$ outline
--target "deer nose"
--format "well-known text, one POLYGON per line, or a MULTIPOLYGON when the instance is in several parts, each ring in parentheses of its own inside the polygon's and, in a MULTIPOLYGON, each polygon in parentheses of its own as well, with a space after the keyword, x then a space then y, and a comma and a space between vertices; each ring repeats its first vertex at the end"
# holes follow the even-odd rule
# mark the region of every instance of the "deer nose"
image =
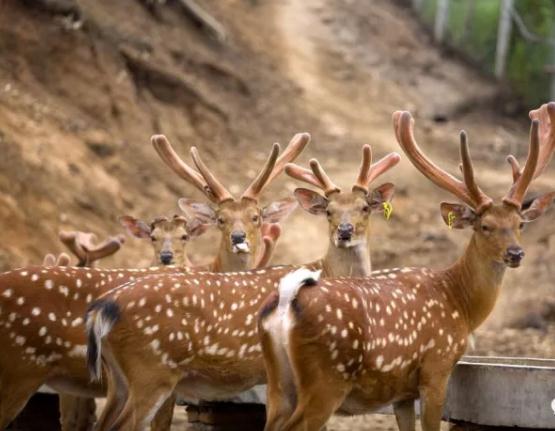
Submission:
POLYGON ((524 250, 521 247, 517 246, 511 246, 507 248, 506 253, 506 259, 512 263, 520 263, 520 261, 524 258, 525 254, 524 250))
POLYGON ((244 243, 246 239, 246 233, 243 231, 233 231, 231 234, 231 240, 233 245, 244 243))
POLYGON ((162 251, 160 254, 160 260, 162 264, 167 265, 171 264, 171 263, 173 260, 173 253, 170 251, 162 251))
POLYGON ((354 230, 354 226, 350 223, 340 223, 337 229, 338 231, 338 235, 339 239, 346 240, 350 239, 352 236, 354 230))

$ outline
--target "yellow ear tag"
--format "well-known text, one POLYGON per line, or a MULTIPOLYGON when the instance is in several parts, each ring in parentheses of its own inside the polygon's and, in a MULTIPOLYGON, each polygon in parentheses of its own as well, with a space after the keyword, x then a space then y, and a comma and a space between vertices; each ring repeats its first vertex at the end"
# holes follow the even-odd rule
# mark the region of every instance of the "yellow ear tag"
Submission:
POLYGON ((389 202, 383 202, 384 216, 386 220, 389 220, 392 214, 393 210, 392 204, 389 202))
POLYGON ((452 211, 450 211, 447 216, 447 220, 448 228, 451 229, 453 228, 454 223, 456 219, 456 216, 454 212, 452 211))

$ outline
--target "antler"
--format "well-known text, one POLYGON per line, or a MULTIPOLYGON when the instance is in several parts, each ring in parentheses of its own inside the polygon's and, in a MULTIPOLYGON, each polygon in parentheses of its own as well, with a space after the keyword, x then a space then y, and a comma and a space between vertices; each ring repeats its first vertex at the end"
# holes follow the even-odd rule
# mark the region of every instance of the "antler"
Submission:
POLYGON ((248 199, 257 200, 264 187, 271 183, 273 179, 286 169, 286 165, 296 159, 310 141, 310 134, 306 133, 296 133, 293 137, 284 151, 278 159, 280 149, 279 144, 275 143, 272 148, 271 152, 263 168, 253 181, 242 194, 241 198, 248 199))
POLYGON ((191 147, 191 155, 196 166, 202 176, 206 182, 208 188, 214 195, 218 203, 234 199, 230 192, 218 181, 213 173, 209 170, 200 157, 197 147, 191 147))
POLYGON ((333 183, 322 167, 316 159, 311 159, 309 163, 311 171, 292 163, 287 164, 285 170, 286 174, 296 179, 307 183, 317 187, 324 191, 325 195, 328 196, 333 193, 342 191, 341 189, 333 183))
POLYGON ((427 158, 421 150, 416 142, 413 129, 414 125, 414 121, 410 113, 406 111, 397 111, 393 115, 394 130, 398 141, 407 156, 416 168, 435 184, 441 188, 448 191, 473 208, 476 212, 480 214, 492 204, 492 199, 482 192, 476 183, 474 177, 472 163, 468 146, 466 133, 461 131, 460 140, 460 154, 462 165, 463 181, 459 180, 440 168, 427 158))
POLYGON ((201 159, 196 148, 191 148, 191 155, 196 166, 200 173, 188 165, 180 158, 164 135, 155 135, 150 138, 155 149, 164 162, 179 176, 194 186, 208 197, 212 202, 219 203, 233 198, 232 196, 215 177, 206 166, 201 159))
POLYGON ((539 136, 540 146, 537 166, 534 175, 534 179, 541 175, 549 163, 555 150, 555 102, 550 102, 542 105, 539 109, 530 111, 529 114, 530 120, 539 120, 539 136))
POLYGON ((78 266, 89 266, 97 260, 113 254, 119 250, 125 241, 124 237, 121 235, 109 238, 102 243, 97 245, 94 244, 96 236, 94 234, 76 231, 60 231, 59 238, 78 259, 78 266))
POLYGON ((217 200, 215 195, 199 173, 184 162, 177 154, 167 139, 164 135, 153 135, 151 139, 152 144, 158 154, 165 163, 179 176, 194 186, 208 197, 212 201, 216 202, 217 200))
POLYGON ((539 138, 539 120, 533 119, 531 125, 529 147, 528 154, 524 168, 521 170, 518 162, 513 155, 508 155, 507 160, 512 167, 513 184, 507 195, 503 198, 503 202, 507 204, 512 205, 520 209, 527 190, 532 180, 538 175, 537 171, 539 166, 540 145, 539 138))
POLYGON ((255 266, 255 268, 263 268, 267 266, 270 261, 276 246, 279 238, 281 234, 281 228, 278 224, 272 223, 273 224, 266 223, 262 225, 263 245, 263 252, 259 260, 255 266))
POLYGON ((109 256, 117 252, 121 247, 125 241, 124 235, 118 235, 113 237, 110 237, 100 244, 97 245, 93 248, 88 250, 88 259, 90 264, 105 257, 109 256))
POLYGON ((387 155, 372 165, 372 153, 370 145, 367 144, 363 146, 362 153, 362 160, 358 176, 354 185, 353 186, 353 190, 358 189, 368 192, 369 185, 378 177, 396 165, 400 160, 399 154, 395 152, 387 155))
POLYGON ((507 157, 507 161, 511 165, 513 180, 513 185, 502 201, 520 209, 527 190, 532 180, 538 177, 544 171, 552 157, 555 150, 555 103, 551 102, 544 104, 538 109, 530 111, 529 116, 532 121, 530 132, 530 139, 527 159, 523 170, 517 160, 512 154, 507 157))
POLYGON ((46 254, 43 260, 42 266, 68 266, 70 263, 71 259, 69 255, 63 252, 56 257, 54 254, 50 253, 46 254))

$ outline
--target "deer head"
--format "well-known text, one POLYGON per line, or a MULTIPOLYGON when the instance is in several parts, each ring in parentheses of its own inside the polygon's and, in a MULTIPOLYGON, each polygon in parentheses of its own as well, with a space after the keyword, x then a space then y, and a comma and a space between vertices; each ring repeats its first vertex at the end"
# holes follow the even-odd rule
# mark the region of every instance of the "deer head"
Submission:
POLYGON ((508 192, 501 201, 496 203, 482 191, 475 181, 466 133, 460 132, 460 149, 462 181, 457 179, 437 166, 426 157, 416 143, 413 131, 414 122, 409 112, 396 112, 393 116, 394 126, 397 140, 415 167, 434 183, 459 198, 464 204, 441 202, 441 214, 448 227, 459 229, 470 227, 474 231, 471 243, 476 253, 484 257, 485 261, 492 261, 501 265, 514 268, 519 266, 524 256, 520 241, 521 230, 525 224, 538 218, 549 207, 555 196, 555 192, 551 192, 534 199, 527 209, 522 209, 524 197, 532 180, 542 173, 551 158, 555 145, 555 103, 550 103, 530 112, 531 125, 528 155, 523 170, 514 156, 509 155, 507 159, 512 169, 513 183, 508 192))
POLYGON ((131 216, 126 215, 119 218, 120 223, 124 226, 129 234, 137 238, 149 240, 151 242, 154 252, 153 264, 188 266, 190 265, 186 252, 186 246, 190 239, 201 235, 206 229, 206 225, 198 222, 194 222, 188 223, 186 218, 176 215, 171 218, 161 216, 154 219, 150 224, 131 216))
POLYGON ((259 254, 259 247, 262 241, 262 228, 265 223, 278 223, 294 210, 296 203, 291 199, 276 201, 265 207, 260 206, 259 197, 265 187, 278 175, 282 172, 287 163, 295 159, 309 142, 310 136, 304 132, 294 136, 283 154, 279 156, 280 148, 279 144, 274 144, 271 152, 264 166, 256 177, 239 198, 235 198, 222 184, 207 167, 200 157, 198 150, 194 146, 190 151, 196 170, 181 160, 166 138, 161 135, 153 136, 152 142, 156 150, 164 162, 178 175, 196 187, 210 200, 212 204, 202 203, 184 198, 179 200, 179 206, 188 220, 199 220, 204 224, 217 226, 222 234, 220 250, 214 269, 220 271, 244 269, 254 267, 256 258, 259 254))
POLYGON ((310 171, 292 163, 287 165, 286 172, 289 176, 314 186, 322 190, 323 194, 304 188, 295 189, 295 195, 302 208, 311 214, 327 216, 328 221, 330 245, 324 261, 327 275, 344 276, 358 276, 367 275, 371 272, 370 258, 368 247, 368 238, 370 231, 370 213, 384 211, 384 204, 392 199, 394 192, 394 186, 390 183, 385 183, 370 191, 370 184, 379 176, 397 164, 401 157, 396 153, 391 153, 372 165, 372 153, 370 145, 364 145, 362 152, 362 161, 357 178, 350 192, 342 192, 340 188, 334 184, 316 159, 310 160, 310 171), (351 250, 358 249, 354 256, 350 253, 342 253, 337 250, 351 250))
POLYGON ((362 161, 358 176, 350 192, 345 193, 333 183, 320 164, 316 159, 309 160, 311 171, 291 163, 286 166, 286 173, 294 178, 317 187, 323 191, 323 195, 317 192, 303 188, 295 189, 295 195, 302 208, 312 214, 326 215, 329 223, 330 240, 335 247, 345 248, 353 246, 366 241, 369 229, 369 216, 372 211, 383 211, 383 204, 391 200, 394 193, 394 186, 390 183, 383 184, 373 190, 369 189, 370 184, 379 176, 397 164, 401 157, 396 153, 391 153, 372 165, 372 154, 370 145, 364 145, 362 153, 362 161))

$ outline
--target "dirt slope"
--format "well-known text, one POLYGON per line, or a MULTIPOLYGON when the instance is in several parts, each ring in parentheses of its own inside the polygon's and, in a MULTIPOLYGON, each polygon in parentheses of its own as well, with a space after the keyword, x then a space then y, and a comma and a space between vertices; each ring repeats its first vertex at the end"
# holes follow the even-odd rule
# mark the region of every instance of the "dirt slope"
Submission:
MULTIPOLYGON (((504 156, 511 151, 522 157, 526 150, 528 124, 524 115, 517 120, 502 116, 505 108, 494 85, 463 64, 437 50, 407 10, 390 1, 318 0, 297 1, 209 0, 202 3, 224 25, 230 38, 223 44, 212 39, 185 14, 177 0, 158 5, 151 2, 79 1, 83 22, 35 7, 40 2, 7 0, 0 5, 0 174, 1 268, 39 261, 45 252, 60 249, 55 235, 60 228, 88 229, 103 235, 120 231, 116 216, 127 213, 148 218, 175 212, 178 196, 201 196, 171 174, 158 159, 148 142, 152 133, 165 133, 184 156, 191 145, 198 145, 210 165, 235 192, 245 186, 274 140, 284 143, 297 131, 311 131, 314 140, 303 160, 316 155, 341 186, 350 187, 358 166, 360 145, 371 143, 377 156, 397 149, 389 119, 394 109, 410 109, 417 118, 417 138, 441 165, 457 170, 457 132, 464 127, 468 131, 481 183, 488 192, 500 197, 511 182, 504 156)), ((398 190, 393 219, 388 223, 375 217, 374 267, 449 263, 461 252, 469 232, 449 232, 439 219, 438 202, 452 198, 428 183, 405 161, 387 178, 395 181, 398 190)), ((528 229, 524 241, 528 253, 524 267, 508 274, 505 292, 488 327, 504 326, 516 312, 515 304, 534 304, 554 296, 552 262, 555 255, 555 226, 552 212, 528 229)), ((298 211, 288 222, 274 262, 300 262, 319 257, 326 248, 325 222, 298 211)), ((146 265, 150 259, 148 245, 129 238, 126 248, 107 265, 146 265)), ((213 253, 214 231, 190 247, 197 261, 213 253)), ((536 331, 538 342, 528 346, 527 354, 554 354, 543 333, 536 331)), ((287 195, 296 185, 284 177, 265 196, 287 195)), ((511 353, 486 336, 480 345, 487 353, 511 353)), ((539 191, 554 185, 553 169, 534 186, 539 191)))

